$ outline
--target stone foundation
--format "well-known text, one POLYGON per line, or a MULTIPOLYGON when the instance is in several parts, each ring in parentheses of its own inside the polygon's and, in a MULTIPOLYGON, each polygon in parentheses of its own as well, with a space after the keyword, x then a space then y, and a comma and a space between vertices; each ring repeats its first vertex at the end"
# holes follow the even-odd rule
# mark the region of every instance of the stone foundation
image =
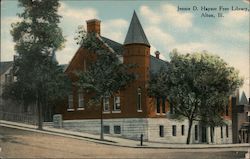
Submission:
MULTIPOLYGON (((104 119, 103 124, 106 130, 109 130, 106 135, 120 136, 120 137, 137 140, 141 140, 140 139, 141 134, 143 134, 143 139, 146 141, 158 142, 171 143, 186 143, 186 141, 188 130, 188 121, 186 120, 181 121, 172 119, 164 118, 124 118, 122 119, 104 119), (176 127, 176 136, 173 135, 173 125, 177 126, 176 127), (160 137, 160 125, 163 130, 163 132, 160 137), (184 125, 184 134, 182 134, 182 125, 184 125), (118 128, 118 132, 114 131, 118 128)), ((96 134, 100 134, 100 119, 93 119, 89 120, 63 120, 63 128, 65 129, 96 134)), ((192 129, 191 136, 191 143, 211 143, 210 130, 209 126, 205 130, 206 135, 204 137, 204 133, 202 129, 198 122, 194 122, 192 129), (195 138, 195 125, 197 125, 197 138, 195 138)), ((232 129, 231 122, 228 122, 228 138, 226 132, 226 126, 222 126, 223 131, 221 135, 221 127, 215 127, 214 130, 214 143, 219 144, 232 143, 232 129)))

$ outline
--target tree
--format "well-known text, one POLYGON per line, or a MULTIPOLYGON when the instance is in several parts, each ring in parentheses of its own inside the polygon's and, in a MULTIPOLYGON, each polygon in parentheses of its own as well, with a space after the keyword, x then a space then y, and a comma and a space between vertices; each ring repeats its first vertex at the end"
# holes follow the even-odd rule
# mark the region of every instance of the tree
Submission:
POLYGON ((224 110, 224 106, 228 103, 228 98, 236 89, 242 85, 242 80, 239 76, 237 71, 232 67, 229 67, 227 63, 223 61, 220 57, 208 54, 207 52, 181 55, 175 49, 171 55, 171 60, 168 66, 168 69, 160 71, 159 73, 155 75, 154 79, 150 81, 149 89, 152 95, 160 94, 169 98, 177 116, 187 118, 189 122, 188 134, 186 143, 189 144, 190 140, 192 126, 194 121, 201 121, 207 125, 216 126, 223 123, 222 115, 224 110), (164 76, 164 80, 157 80, 163 76, 164 76))
POLYGON ((53 55, 55 51, 62 48, 65 40, 62 34, 62 30, 57 26, 60 21, 60 17, 57 13, 59 5, 58 0, 19 0, 19 7, 24 7, 24 12, 17 15, 21 18, 21 22, 13 23, 11 33, 13 37, 13 41, 15 42, 15 49, 19 57, 14 62, 14 70, 17 81, 11 86, 6 86, 5 96, 10 97, 15 97, 16 99, 31 103, 36 103, 38 112, 38 129, 42 129, 42 115, 43 107, 54 101, 57 98, 64 96, 69 86, 68 81, 61 67, 53 59, 53 55))
POLYGON ((133 73, 129 73, 128 70, 134 66, 130 65, 126 65, 121 62, 118 57, 122 52, 113 52, 109 50, 98 36, 100 36, 92 33, 85 34, 85 31, 80 29, 78 38, 79 37, 78 41, 81 46, 92 51, 88 52, 96 55, 96 61, 91 61, 90 65, 86 71, 76 72, 79 79, 76 84, 82 92, 88 94, 93 94, 92 98, 88 102, 90 106, 97 106, 100 110, 101 129, 100 138, 102 140, 104 139, 103 134, 103 106, 102 102, 104 98, 109 97, 114 97, 116 93, 117 93, 129 84, 135 77, 133 73))

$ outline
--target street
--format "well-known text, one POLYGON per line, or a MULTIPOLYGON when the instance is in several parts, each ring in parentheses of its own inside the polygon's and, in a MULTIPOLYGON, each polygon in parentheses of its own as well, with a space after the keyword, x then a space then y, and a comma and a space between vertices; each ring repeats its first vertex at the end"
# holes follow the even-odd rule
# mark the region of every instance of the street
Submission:
POLYGON ((10 128, 2 127, 0 125, 0 146, 2 150, 0 153, 0 157, 7 158, 157 158, 180 159, 232 159, 243 158, 248 148, 234 148, 200 149, 160 149, 138 148, 130 148, 114 146, 99 144, 87 141, 52 135, 45 134, 10 128))

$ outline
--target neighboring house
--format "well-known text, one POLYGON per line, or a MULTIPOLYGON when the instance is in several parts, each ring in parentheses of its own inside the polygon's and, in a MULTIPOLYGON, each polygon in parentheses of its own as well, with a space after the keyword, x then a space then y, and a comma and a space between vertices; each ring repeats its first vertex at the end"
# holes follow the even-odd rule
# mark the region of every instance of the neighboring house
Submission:
MULTIPOLYGON (((64 128, 79 131, 83 131, 93 133, 100 133, 100 117, 101 111, 104 119, 104 132, 107 134, 120 136, 126 138, 139 140, 142 133, 145 140, 158 142, 175 143, 185 143, 188 131, 188 120, 179 121, 171 118, 171 114, 174 114, 174 110, 171 104, 166 98, 159 99, 157 100, 147 95, 147 88, 150 77, 150 72, 157 72, 162 67, 168 67, 168 62, 159 59, 160 52, 156 51, 156 57, 150 55, 150 45, 138 18, 135 12, 134 12, 125 40, 123 44, 121 44, 101 35, 101 23, 98 19, 87 20, 87 32, 93 32, 97 33, 97 37, 101 40, 108 49, 118 52, 123 50, 121 59, 126 65, 131 63, 139 65, 135 70, 139 77, 131 84, 114 97, 108 97, 103 100, 103 111, 98 107, 87 107, 88 95, 79 92, 77 86, 73 87, 72 93, 65 99, 64 104, 58 106, 57 114, 62 114, 64 128)), ((69 75, 73 82, 77 80, 74 74, 77 70, 86 70, 90 61, 94 59, 93 55, 88 54, 88 50, 82 47, 80 47, 75 54, 65 72, 69 75)), ((215 143, 232 143, 231 108, 231 102, 226 108, 225 120, 227 125, 220 127, 213 128, 215 143)), ((210 143, 210 128, 203 126, 198 122, 194 122, 191 137, 191 143, 210 143)))
POLYGON ((2 94, 3 96, 3 90, 5 85, 14 81, 13 71, 12 67, 13 69, 13 61, 3 61, 5 62, 0 62, 0 110, 1 112, 4 111, 11 109, 9 105, 10 104, 12 105, 13 103, 8 100, 3 100, 2 94), (7 104, 8 106, 8 107, 6 106, 7 104))
POLYGON ((238 92, 238 94, 234 100, 233 109, 232 126, 233 124, 233 143, 250 143, 250 97, 248 101, 244 92, 243 92, 240 97, 238 92))
MULTIPOLYGON (((2 99, 3 89, 5 85, 10 83, 15 82, 16 78, 13 71, 13 66, 14 62, 12 61, 8 61, 6 62, 0 62, 0 70, 1 76, 0 89, 0 118, 4 118, 6 120, 12 120, 17 119, 21 120, 22 118, 26 120, 26 117, 32 117, 36 118, 37 114, 37 107, 35 103, 27 104, 16 101, 10 100, 11 99, 6 100, 2 99)), ((53 116, 54 112, 54 107, 48 106, 49 107, 44 107, 43 112, 43 116, 44 121, 52 121, 53 116)), ((54 51, 52 54, 52 58, 56 63, 57 61, 55 53, 54 51)), ((67 66, 68 65, 60 65, 63 68, 64 72, 67 66)), ((14 56, 15 60, 16 56, 14 56)))

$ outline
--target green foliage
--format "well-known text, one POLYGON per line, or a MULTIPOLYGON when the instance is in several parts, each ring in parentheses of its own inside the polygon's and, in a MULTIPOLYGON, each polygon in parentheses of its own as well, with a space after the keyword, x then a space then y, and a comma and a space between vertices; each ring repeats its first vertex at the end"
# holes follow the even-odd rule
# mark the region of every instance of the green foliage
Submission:
POLYGON ((174 104, 177 114, 190 118, 197 120, 210 117, 211 114, 219 116, 223 111, 225 106, 228 102, 229 96, 233 94, 234 91, 242 85, 242 80, 238 76, 239 73, 233 67, 229 67, 227 63, 223 61, 220 57, 211 55, 205 52, 203 53, 198 53, 182 55, 177 53, 172 53, 171 58, 170 67, 168 73, 169 77, 168 82, 169 92, 168 90, 169 97, 173 98, 174 104))
POLYGON ((64 97, 68 91, 70 86, 69 81, 64 73, 62 68, 59 66, 57 62, 53 61, 53 55, 55 51, 62 48, 65 41, 64 37, 62 35, 62 31, 58 24, 60 21, 60 17, 57 13, 59 5, 58 0, 38 0, 34 1, 28 0, 19 0, 19 7, 24 7, 24 13, 18 14, 22 21, 12 24, 12 28, 11 33, 13 37, 13 40, 16 44, 15 49, 18 55, 14 62, 14 71, 17 81, 5 87, 5 97, 13 98, 17 100, 23 101, 26 103, 37 103, 38 106, 44 106, 49 103, 51 104, 60 98, 64 97))
MULTIPOLYGON (((186 117, 189 121, 190 130, 194 120, 201 121, 207 125, 216 126, 223 124, 223 120, 222 115, 225 107, 228 103, 229 96, 233 94, 237 88, 238 88, 243 84, 243 80, 239 76, 239 72, 232 67, 231 67, 219 57, 206 53, 208 52, 188 54, 178 54, 175 49, 171 54, 171 60, 167 69, 161 71, 153 77, 149 83, 149 91, 150 95, 157 97, 161 95, 169 98, 174 107, 175 115, 182 117, 186 117)), ((190 139, 187 139, 187 143, 189 143, 190 139)))
POLYGON ((118 53, 112 52, 106 47, 100 38, 97 37, 99 36, 92 33, 86 34, 82 31, 79 36, 80 37, 80 42, 81 46, 90 50, 93 55, 94 53, 97 57, 96 60, 91 62, 90 65, 86 71, 77 72, 79 79, 76 83, 82 91, 86 93, 90 93, 95 94, 90 102, 95 103, 100 103, 103 97, 108 96, 112 96, 131 82, 135 77, 133 73, 129 73, 128 70, 134 66, 130 65, 126 65, 121 62, 118 57, 118 53), (81 33, 84 33, 83 37, 81 33))

